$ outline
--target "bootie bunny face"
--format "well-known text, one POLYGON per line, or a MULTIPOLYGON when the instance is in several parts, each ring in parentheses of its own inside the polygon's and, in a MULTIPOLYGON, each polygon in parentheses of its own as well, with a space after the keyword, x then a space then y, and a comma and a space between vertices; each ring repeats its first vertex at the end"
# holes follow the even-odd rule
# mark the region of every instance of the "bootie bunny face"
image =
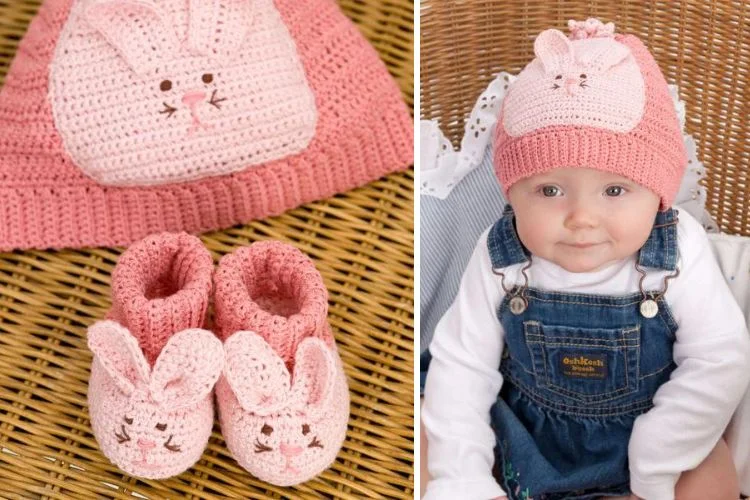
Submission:
POLYGON ((70 154, 83 172, 103 184, 122 186, 149 185, 186 181, 227 174, 303 151, 315 133, 317 115, 314 96, 309 86, 293 40, 272 0, 81 0, 74 4, 57 48, 51 74, 51 101, 57 127, 70 154))
POLYGON ((345 437, 348 415, 349 396, 344 373, 337 365, 337 357, 326 343, 316 338, 308 338, 300 342, 296 352, 293 372, 291 376, 283 361, 261 337, 253 332, 243 331, 233 335, 224 343, 227 362, 225 373, 217 385, 217 396, 231 402, 222 406, 220 415, 228 446, 239 463, 258 478, 282 486, 298 484, 310 479, 328 467, 335 458, 345 437))
POLYGON ((221 342, 210 332, 197 329, 185 330, 174 335, 163 349, 152 370, 143 355, 137 341, 126 328, 113 321, 101 321, 89 329, 88 344, 94 355, 89 392, 89 402, 92 427, 103 452, 110 460, 124 471, 134 476, 153 479, 167 478, 179 474, 193 465, 201 456, 211 432, 213 421, 213 405, 211 391, 223 368, 224 357, 221 342))

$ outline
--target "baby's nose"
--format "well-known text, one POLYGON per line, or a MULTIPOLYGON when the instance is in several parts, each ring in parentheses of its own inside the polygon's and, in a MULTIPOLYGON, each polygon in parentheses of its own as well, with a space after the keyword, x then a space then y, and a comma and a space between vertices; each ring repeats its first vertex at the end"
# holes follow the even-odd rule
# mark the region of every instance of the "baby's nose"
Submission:
POLYGON ((192 107, 204 100, 205 100, 206 96, 205 92, 199 91, 192 91, 185 94, 182 99, 183 104, 192 107))
POLYGON ((299 446, 295 446, 284 443, 280 444, 280 450, 283 456, 290 458, 297 456, 303 452, 303 448, 299 446))
POLYGON ((153 441, 141 439, 138 439, 137 442, 138 447, 143 450, 148 450, 153 449, 156 445, 157 444, 153 441))

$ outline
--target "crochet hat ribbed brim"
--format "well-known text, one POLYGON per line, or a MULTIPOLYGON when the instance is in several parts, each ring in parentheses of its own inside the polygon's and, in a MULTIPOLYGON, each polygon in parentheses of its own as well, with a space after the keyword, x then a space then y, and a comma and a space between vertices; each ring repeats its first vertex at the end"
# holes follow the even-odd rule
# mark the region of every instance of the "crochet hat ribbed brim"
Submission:
POLYGON ((392 172, 407 168, 413 163, 413 124, 397 85, 375 51, 333 1, 261 0, 246 3, 221 0, 47 0, 29 27, 0 95, 0 250, 125 245, 160 231, 202 232, 281 213, 290 208, 355 188, 392 172))
POLYGON ((679 123, 665 79, 656 61, 641 40, 631 34, 615 34, 612 22, 605 25, 594 18, 583 22, 570 21, 570 39, 556 29, 545 30, 534 43, 536 58, 526 66, 509 88, 496 126, 493 158, 495 170, 506 195, 513 184, 524 178, 562 167, 579 167, 603 170, 631 179, 660 196, 662 210, 670 207, 678 191, 687 163, 687 158, 679 123))

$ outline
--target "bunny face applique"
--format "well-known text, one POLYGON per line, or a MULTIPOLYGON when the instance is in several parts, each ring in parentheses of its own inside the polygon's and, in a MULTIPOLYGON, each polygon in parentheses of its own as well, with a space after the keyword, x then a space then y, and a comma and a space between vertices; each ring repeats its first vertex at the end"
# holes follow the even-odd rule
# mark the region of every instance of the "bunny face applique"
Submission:
POLYGON ((73 6, 59 40, 51 68, 49 97, 55 122, 66 150, 82 172, 102 184, 116 186, 144 186, 187 181, 227 174, 303 152, 314 136, 317 119, 315 98, 293 40, 272 0, 78 0, 73 6))
POLYGON ((182 473, 198 461, 204 450, 212 431, 214 411, 211 391, 223 368, 224 357, 221 342, 207 330, 193 329, 179 332, 170 339, 151 369, 135 338, 127 329, 115 322, 107 320, 94 324, 88 332, 88 345, 94 354, 88 396, 92 428, 102 451, 108 459, 130 475, 152 479, 163 479, 182 473))
POLYGON ((502 121, 505 133, 512 137, 518 137, 533 131, 553 126, 584 126, 624 133, 631 131, 641 122, 646 104, 645 81, 638 64, 628 47, 616 39, 611 32, 598 25, 599 31, 595 36, 578 36, 582 34, 571 25, 574 40, 569 39, 559 30, 549 29, 539 34, 534 43, 535 59, 526 66, 508 92, 504 101, 502 121))
POLYGON ((234 333, 225 343, 226 366, 224 375, 217 384, 217 398, 229 402, 220 406, 220 417, 227 444, 236 460, 256 477, 280 486, 291 486, 311 479, 329 466, 334 460, 344 440, 348 421, 349 395, 344 373, 334 349, 319 338, 307 338, 301 341, 297 349, 291 374, 284 362, 261 336, 249 331, 234 333))

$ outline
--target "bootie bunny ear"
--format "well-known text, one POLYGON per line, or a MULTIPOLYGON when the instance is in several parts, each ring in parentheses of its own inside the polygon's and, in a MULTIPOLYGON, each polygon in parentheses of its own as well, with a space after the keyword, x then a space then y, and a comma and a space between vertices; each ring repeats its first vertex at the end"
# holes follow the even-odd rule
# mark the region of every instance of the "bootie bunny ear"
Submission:
POLYGON ((133 71, 143 76, 153 73, 164 61, 170 61, 179 51, 181 45, 171 24, 163 19, 155 3, 149 0, 96 0, 86 8, 85 16, 90 25, 98 31, 116 49, 133 71))
POLYGON ((260 415, 269 415, 287 407, 291 385, 289 373, 283 361, 260 335, 250 331, 240 331, 231 336, 224 345, 226 359, 225 376, 240 404, 244 410, 260 415))
POLYGON ((298 408, 315 420, 328 408, 333 394, 336 375, 336 367, 334 358, 328 346, 321 340, 317 338, 306 338, 299 345, 296 351, 292 391, 291 398, 298 408))
POLYGON ((224 367, 224 351, 221 341, 208 331, 199 329, 192 329, 179 332, 170 339, 156 361, 149 385, 150 392, 153 400, 170 410, 193 406, 206 397, 212 390, 224 367))
POLYGON ((247 36, 252 26, 254 10, 253 8, 254 0, 190 0, 189 11, 188 46, 194 53, 220 59, 235 55, 247 36))
POLYGON ((221 342, 209 331, 198 329, 191 329, 176 333, 168 342, 159 356, 152 372, 136 340, 126 328, 113 321, 108 320, 95 323, 88 331, 88 345, 105 370, 125 395, 130 397, 138 386, 147 387, 150 398, 167 411, 195 405, 209 394, 213 388, 224 367, 224 351, 221 342))
POLYGON ((136 340, 128 330, 115 321, 108 320, 97 322, 88 329, 88 345, 95 357, 123 393, 128 396, 132 394, 137 386, 149 380, 150 368, 136 340))
POLYGON ((258 415, 269 415, 285 409, 297 410, 314 418, 322 413, 327 407, 333 392, 336 374, 336 365, 329 348, 322 340, 315 338, 303 339, 296 352, 293 376, 290 375, 283 361, 262 337, 250 331, 242 331, 233 335, 225 342, 226 364, 225 375, 228 382, 243 409, 258 415))

